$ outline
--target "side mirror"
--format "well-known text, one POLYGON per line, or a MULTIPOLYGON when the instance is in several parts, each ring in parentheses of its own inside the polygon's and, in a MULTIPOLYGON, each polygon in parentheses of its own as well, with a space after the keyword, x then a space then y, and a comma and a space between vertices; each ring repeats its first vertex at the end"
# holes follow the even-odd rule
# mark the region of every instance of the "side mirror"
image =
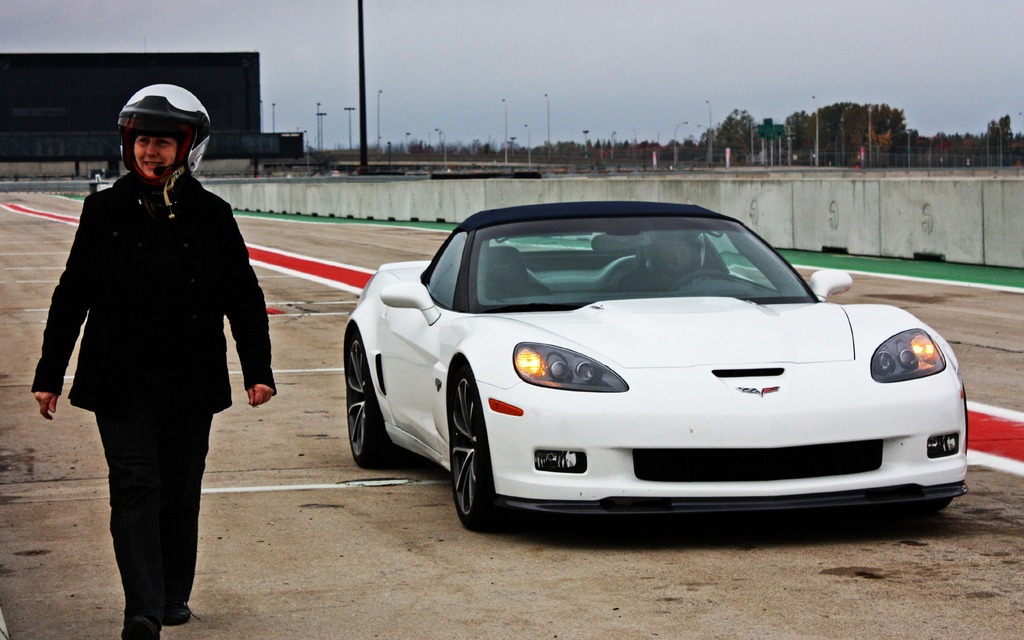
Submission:
POLYGON ((427 321, 428 325, 433 325, 440 317, 440 313, 426 288, 418 282, 402 282, 385 286, 380 293, 381 301, 386 305, 393 308, 414 309, 421 311, 427 321))
POLYGON ((849 273, 840 270, 827 269, 814 272, 810 279, 810 287, 816 296, 823 301, 831 296, 838 295, 849 291, 852 286, 853 281, 849 273))

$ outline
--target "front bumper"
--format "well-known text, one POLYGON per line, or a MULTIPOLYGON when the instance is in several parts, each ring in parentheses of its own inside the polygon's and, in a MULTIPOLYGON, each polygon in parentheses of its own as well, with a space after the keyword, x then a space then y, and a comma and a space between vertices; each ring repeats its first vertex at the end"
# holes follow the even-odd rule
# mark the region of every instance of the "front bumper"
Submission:
POLYGON ((504 390, 480 381, 496 491, 505 506, 530 510, 571 512, 757 510, 943 500, 964 494, 966 473, 966 419, 959 380, 951 370, 927 378, 882 385, 857 370, 858 362, 787 365, 785 375, 765 380, 720 380, 708 370, 633 370, 628 373, 629 392, 600 394, 560 391, 523 384, 504 390), (726 479, 702 477, 680 482, 669 472, 668 479, 648 478, 635 467, 635 450, 743 452, 739 459, 757 459, 757 451, 808 451, 820 447, 844 450, 871 442, 881 450, 879 463, 848 469, 839 463, 834 472, 754 479, 745 472, 726 479), (584 453, 587 467, 583 473, 559 473, 535 468, 537 450, 584 453), (955 454, 933 459, 928 457, 928 439, 939 434, 957 434, 961 448, 955 454), (487 409, 487 397, 523 408, 523 416, 504 415, 487 409), (760 396, 742 392, 740 387, 779 388, 760 396))
POLYGON ((911 485, 829 493, 751 498, 660 498, 640 497, 612 498, 594 501, 537 500, 504 496, 498 496, 497 504, 505 508, 538 513, 592 515, 747 512, 801 509, 820 509, 846 507, 876 507, 890 505, 909 505, 941 501, 965 495, 968 490, 966 483, 956 482, 942 485, 926 487, 911 485))

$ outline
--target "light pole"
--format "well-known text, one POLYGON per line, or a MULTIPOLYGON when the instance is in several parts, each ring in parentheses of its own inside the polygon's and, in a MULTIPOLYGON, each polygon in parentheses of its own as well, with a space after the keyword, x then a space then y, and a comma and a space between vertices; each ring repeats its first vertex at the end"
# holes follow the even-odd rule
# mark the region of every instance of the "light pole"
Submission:
POLYGON ((442 147, 443 155, 444 172, 448 172, 447 161, 447 156, 444 132, 438 128, 434 128, 439 134, 439 141, 442 147))
MULTIPOLYGON (((710 136, 710 133, 708 129, 706 129, 704 125, 700 124, 696 124, 698 131, 702 129, 705 129, 706 133, 706 135, 710 136)), ((698 134, 698 139, 695 145, 695 147, 699 147, 699 136, 698 134)), ((696 153, 694 156, 694 160, 696 161, 696 153)), ((762 142, 762 149, 763 147, 763 140, 762 142)))
POLYGON ((1002 141, 1003 135, 1001 126, 997 121, 995 124, 999 132, 998 147, 998 166, 1002 168, 1002 141))
POLYGON ((323 151, 323 117, 328 115, 320 110, 321 103, 317 103, 317 110, 316 114, 317 120, 317 145, 319 151, 323 151))
POLYGON ((814 166, 819 166, 819 127, 820 113, 815 96, 813 94, 811 99, 815 101, 815 139, 814 162, 814 166))
POLYGON ((508 133, 508 111, 506 99, 502 97, 502 101, 504 110, 504 135, 503 139, 504 155, 504 163, 508 165, 508 146, 509 142, 508 133))
POLYGON ((845 114, 845 107, 841 112, 839 123, 839 145, 840 155, 839 166, 845 168, 846 164, 845 151, 845 128, 844 124, 845 114))
POLYGON ((865 162, 865 166, 872 166, 871 158, 872 152, 872 129, 871 106, 869 103, 867 106, 868 125, 867 129, 868 145, 867 161, 865 162))
POLYGON ((551 157, 552 153, 551 144, 550 121, 550 100, 548 94, 544 94, 546 102, 547 128, 547 135, 546 139, 547 153, 548 164, 551 164, 551 157))
POLYGON ((272 103, 272 132, 276 132, 276 103, 272 103))
POLYGON ((378 90, 377 99, 377 148, 379 153, 381 150, 381 145, 380 122, 380 109, 382 90, 378 90))
POLYGON ((713 136, 712 121, 712 114, 709 100, 705 102, 708 104, 709 118, 708 131, 707 129, 708 139, 708 156, 707 160, 709 167, 713 162, 713 155, 712 140, 713 136))
POLYGON ((678 171, 678 144, 677 137, 678 129, 680 126, 689 125, 688 121, 684 121, 676 125, 673 135, 673 165, 678 171))
POLYGON ((530 131, 528 124, 524 124, 527 134, 528 165, 528 169, 532 169, 532 143, 530 131))
POLYGON ((352 113, 355 109, 355 107, 345 107, 344 109, 348 114, 348 145, 349 149, 352 149, 352 113))
POLYGON ((409 138, 411 134, 411 132, 406 132, 405 135, 405 153, 410 153, 409 148, 409 138))
POLYGON ((589 130, 583 130, 584 140, 584 157, 587 158, 589 157, 588 153, 588 149, 589 143, 587 136, 588 136, 589 130))

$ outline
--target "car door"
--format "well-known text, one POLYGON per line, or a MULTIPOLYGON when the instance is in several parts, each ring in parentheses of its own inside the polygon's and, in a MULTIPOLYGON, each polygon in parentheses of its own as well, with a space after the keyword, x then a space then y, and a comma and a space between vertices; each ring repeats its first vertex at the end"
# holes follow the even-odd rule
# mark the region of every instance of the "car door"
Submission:
POLYGON ((444 388, 438 372, 446 369, 447 363, 440 363, 442 334, 446 326, 461 314, 451 310, 467 241, 467 233, 457 233, 449 239, 431 269, 426 287, 441 313, 436 322, 428 322, 421 310, 405 308, 389 308, 382 321, 381 341, 382 367, 386 392, 396 425, 432 451, 438 452, 447 425, 435 423, 434 415, 445 415, 444 411, 435 411, 436 407, 444 404, 444 388))
POLYGON ((433 404, 438 401, 433 372, 438 360, 438 323, 443 322, 443 318, 433 325, 428 324, 422 312, 416 309, 404 309, 390 308, 383 320, 384 330, 380 332, 381 342, 383 382, 395 424, 431 451, 437 452, 439 444, 433 417, 433 404))

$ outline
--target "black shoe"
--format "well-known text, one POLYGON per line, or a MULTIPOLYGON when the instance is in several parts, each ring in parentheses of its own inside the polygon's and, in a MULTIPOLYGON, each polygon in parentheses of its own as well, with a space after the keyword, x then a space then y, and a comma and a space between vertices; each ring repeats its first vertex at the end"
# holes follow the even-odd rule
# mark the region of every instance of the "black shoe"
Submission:
POLYGON ((160 628, 154 620, 142 615, 138 615, 130 618, 125 621, 121 636, 122 640, 159 640, 160 634, 160 628))
POLYGON ((165 603, 163 611, 162 622, 164 626, 174 626, 187 623, 193 615, 187 603, 179 601, 170 601, 165 603))

